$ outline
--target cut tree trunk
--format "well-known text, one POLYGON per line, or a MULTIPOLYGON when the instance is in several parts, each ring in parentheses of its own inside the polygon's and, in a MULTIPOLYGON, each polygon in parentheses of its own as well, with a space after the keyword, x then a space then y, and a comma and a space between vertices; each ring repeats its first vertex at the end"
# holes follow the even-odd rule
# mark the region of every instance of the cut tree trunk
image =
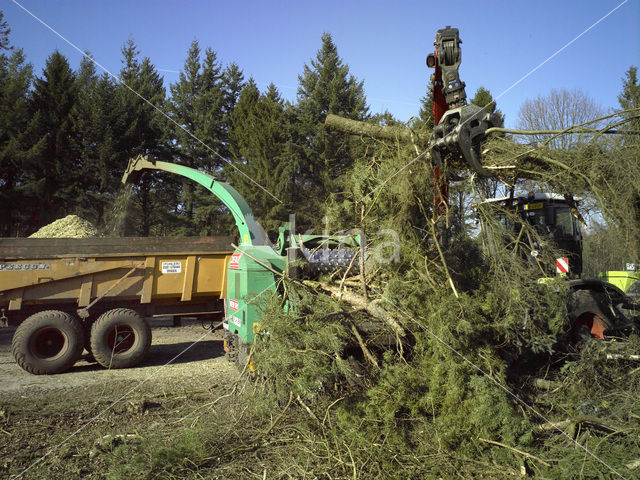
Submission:
POLYGON ((425 135, 419 135, 404 127, 390 126, 384 126, 353 120, 342 117, 332 114, 328 114, 325 121, 325 128, 350 134, 361 135, 380 140, 398 141, 402 143, 410 144, 415 143, 423 146, 427 145, 429 138, 425 135))

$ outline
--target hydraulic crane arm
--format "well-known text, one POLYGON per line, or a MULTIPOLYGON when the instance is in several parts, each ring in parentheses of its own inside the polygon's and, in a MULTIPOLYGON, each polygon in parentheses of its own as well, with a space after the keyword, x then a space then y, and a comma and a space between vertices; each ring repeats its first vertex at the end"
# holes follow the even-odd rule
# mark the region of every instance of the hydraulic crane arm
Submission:
POLYGON ((251 209, 241 195, 229 184, 217 181, 210 175, 185 166, 159 161, 151 161, 141 155, 130 160, 122 179, 123 184, 138 182, 140 176, 144 170, 158 170, 165 171, 186 177, 200 184, 213 194, 231 211, 240 235, 240 244, 257 246, 266 245, 264 230, 256 220, 251 209))
POLYGON ((486 177, 492 174, 481 166, 480 144, 486 137, 485 130, 498 125, 498 117, 482 108, 472 104, 467 104, 465 89, 465 83, 460 80, 459 71, 461 60, 459 29, 448 26, 437 31, 435 41, 435 52, 427 56, 427 67, 435 68, 435 72, 431 77, 434 105, 435 126, 430 140, 430 152, 436 166, 442 168, 447 156, 462 157, 472 170, 481 176, 486 177))

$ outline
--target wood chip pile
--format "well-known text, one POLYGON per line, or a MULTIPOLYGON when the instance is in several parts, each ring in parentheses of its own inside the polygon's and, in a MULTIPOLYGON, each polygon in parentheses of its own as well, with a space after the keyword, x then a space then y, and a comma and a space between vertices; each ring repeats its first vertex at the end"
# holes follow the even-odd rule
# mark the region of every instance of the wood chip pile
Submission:
POLYGON ((91 223, 84 219, 75 215, 69 215, 43 227, 29 237, 32 238, 83 238, 96 237, 98 234, 97 230, 91 223))

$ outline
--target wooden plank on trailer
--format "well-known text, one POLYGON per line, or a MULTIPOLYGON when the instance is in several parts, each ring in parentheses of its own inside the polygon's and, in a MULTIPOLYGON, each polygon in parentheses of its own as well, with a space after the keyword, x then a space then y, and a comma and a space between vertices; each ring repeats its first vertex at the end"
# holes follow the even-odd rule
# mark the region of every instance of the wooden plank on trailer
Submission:
POLYGON ((92 238, 0 238, 0 259, 38 258, 77 257, 83 257, 116 255, 138 256, 151 254, 156 255, 168 253, 210 253, 217 252, 224 253, 232 251, 231 243, 235 241, 233 237, 96 237, 92 238))
POLYGON ((187 257, 186 261, 183 284, 181 301, 190 301, 192 298, 193 289, 196 270, 196 255, 191 255, 187 257))
POLYGON ((93 284, 93 275, 86 275, 82 280, 82 282, 78 299, 78 306, 83 307, 88 306, 91 300, 91 295, 93 284))
POLYGON ((156 256, 151 256, 146 258, 144 268, 144 277, 140 301, 142 303, 150 303, 152 298, 153 291, 153 287, 155 275, 156 263, 156 256))
POLYGON ((22 306, 22 302, 24 293, 24 288, 20 288, 12 291, 9 296, 9 310, 20 310, 22 306))

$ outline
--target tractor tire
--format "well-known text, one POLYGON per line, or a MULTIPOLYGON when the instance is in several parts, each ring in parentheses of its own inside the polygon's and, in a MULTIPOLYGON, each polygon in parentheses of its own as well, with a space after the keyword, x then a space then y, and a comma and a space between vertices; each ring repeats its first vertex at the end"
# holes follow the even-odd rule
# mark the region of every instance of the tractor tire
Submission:
POLYGON ((20 324, 14 334, 12 342, 12 353, 19 366, 28 372, 37 375, 62 373, 74 365, 81 355, 84 347, 84 334, 81 322, 65 312, 53 310, 48 310, 33 314, 20 324))
POLYGON ((568 311, 570 323, 570 332, 571 340, 577 342, 591 338, 600 339, 604 339, 604 333, 612 327, 607 310, 608 303, 606 296, 603 292, 587 289, 581 289, 570 292, 567 302, 568 311))
POLYGON ((95 360, 104 367, 110 369, 128 368, 136 365, 144 358, 150 348, 152 334, 148 323, 135 311, 123 308, 118 308, 106 312, 97 319, 91 329, 90 345, 95 360))

